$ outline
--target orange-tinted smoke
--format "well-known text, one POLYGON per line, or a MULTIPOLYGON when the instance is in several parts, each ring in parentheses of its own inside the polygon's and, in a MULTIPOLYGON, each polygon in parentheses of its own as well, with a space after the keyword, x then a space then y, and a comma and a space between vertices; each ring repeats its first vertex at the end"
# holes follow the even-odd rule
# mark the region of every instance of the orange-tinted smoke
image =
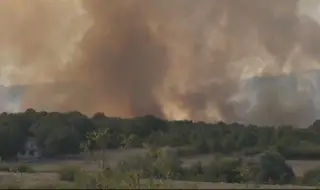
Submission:
MULTIPOLYGON (((23 108, 34 107, 40 109, 64 111, 77 110, 90 114, 102 111, 111 116, 132 116, 150 114, 174 119, 179 118, 212 121, 223 120, 228 122, 237 121, 246 121, 252 117, 253 112, 242 113, 248 107, 246 103, 238 98, 241 88, 239 82, 254 76, 275 76, 287 73, 295 73, 310 69, 318 68, 320 33, 319 25, 315 20, 299 14, 299 0, 279 0, 275 1, 257 0, 174 0, 170 1, 150 0, 40 0, 27 1, 21 0, 2 0, 0 4, 0 44, 5 53, 0 54, 0 58, 8 61, 1 63, 2 69, 7 65, 14 65, 7 77, 11 83, 40 83, 47 80, 53 84, 29 87, 23 98, 23 108)), ((299 109, 284 109, 285 105, 275 100, 281 87, 268 88, 267 96, 260 96, 255 108, 258 120, 250 119, 256 123, 263 124, 286 124, 305 123, 306 117, 302 112, 313 113, 313 108, 308 104, 299 105, 299 109), (270 115, 273 109, 277 115, 270 115)), ((246 89, 251 92, 255 92, 256 88, 246 89)))

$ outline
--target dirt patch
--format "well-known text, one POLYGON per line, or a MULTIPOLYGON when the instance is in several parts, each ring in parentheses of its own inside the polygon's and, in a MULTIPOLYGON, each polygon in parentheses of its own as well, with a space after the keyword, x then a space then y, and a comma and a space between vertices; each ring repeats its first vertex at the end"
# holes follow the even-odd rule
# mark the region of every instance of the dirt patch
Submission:
POLYGON ((59 178, 57 174, 53 173, 20 173, 4 172, 0 172, 0 178, 1 182, 0 183, 3 185, 13 185, 21 187, 31 187, 35 186, 52 184, 57 183, 59 182, 59 178))
MULTIPOLYGON (((299 186, 287 185, 264 185, 244 184, 240 184, 218 183, 200 182, 196 182, 176 181, 168 180, 163 182, 168 185, 165 187, 172 188, 195 189, 249 189, 247 188, 254 189, 316 189, 316 187, 299 186)), ((4 172, 0 172, 0 178, 1 182, 5 181, 7 183, 14 183, 14 184, 24 188, 33 187, 46 186, 54 184, 60 183, 57 173, 34 173, 30 174, 28 173, 24 174, 16 173, 4 172)))
POLYGON ((287 162, 292 168, 297 176, 303 176, 305 172, 309 171, 310 170, 315 168, 320 167, 320 161, 318 160, 312 161, 296 160, 288 160, 287 162))

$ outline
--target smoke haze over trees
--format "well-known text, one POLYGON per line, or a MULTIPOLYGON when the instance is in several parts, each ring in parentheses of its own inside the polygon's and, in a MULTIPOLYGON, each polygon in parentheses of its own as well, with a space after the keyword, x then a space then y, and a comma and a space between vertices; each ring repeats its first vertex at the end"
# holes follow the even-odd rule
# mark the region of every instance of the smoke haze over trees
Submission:
POLYGON ((41 110, 67 111, 78 110, 87 114, 92 114, 100 111, 111 116, 136 116, 150 114, 169 119, 183 119, 251 123, 256 124, 308 126, 318 117, 320 112, 318 74, 320 54, 319 17, 315 9, 318 5, 318 1, 279 0, 275 1, 255 0, 185 0, 163 1, 133 0, 85 0, 81 1, 43 0, 26 1, 20 0, 2 0, 0 4, 0 44, 1 80, 7 84, 36 84, 49 82, 51 84, 27 86, 21 98, 21 109, 32 107, 41 110))

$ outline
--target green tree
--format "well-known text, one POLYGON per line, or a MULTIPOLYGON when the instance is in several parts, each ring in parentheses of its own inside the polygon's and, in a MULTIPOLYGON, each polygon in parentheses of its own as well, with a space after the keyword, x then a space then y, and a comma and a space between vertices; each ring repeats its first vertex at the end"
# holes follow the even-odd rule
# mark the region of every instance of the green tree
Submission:
POLYGON ((293 171, 291 167, 286 164, 285 160, 279 153, 275 152, 265 152, 260 158, 260 170, 257 176, 259 182, 270 182, 277 184, 286 184, 292 182, 295 178, 294 172, 293 171))

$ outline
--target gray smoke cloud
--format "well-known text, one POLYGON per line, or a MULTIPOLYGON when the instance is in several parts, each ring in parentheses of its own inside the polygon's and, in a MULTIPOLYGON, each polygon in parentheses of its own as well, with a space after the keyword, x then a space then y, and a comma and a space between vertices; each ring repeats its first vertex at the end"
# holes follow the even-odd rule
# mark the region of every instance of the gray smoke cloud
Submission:
POLYGON ((319 116, 319 80, 320 38, 319 15, 317 9, 320 1, 279 0, 275 1, 255 0, 175 0, 171 1, 129 0, 81 0, 36 0, 27 2, 22 0, 2 0, 0 4, 0 64, 2 81, 12 84, 35 84, 47 82, 51 84, 28 86, 22 96, 22 109, 33 107, 39 109, 63 111, 78 110, 88 114, 102 111, 111 116, 131 116, 151 114, 170 119, 185 119, 249 123, 263 125, 285 125, 306 126, 319 116))

